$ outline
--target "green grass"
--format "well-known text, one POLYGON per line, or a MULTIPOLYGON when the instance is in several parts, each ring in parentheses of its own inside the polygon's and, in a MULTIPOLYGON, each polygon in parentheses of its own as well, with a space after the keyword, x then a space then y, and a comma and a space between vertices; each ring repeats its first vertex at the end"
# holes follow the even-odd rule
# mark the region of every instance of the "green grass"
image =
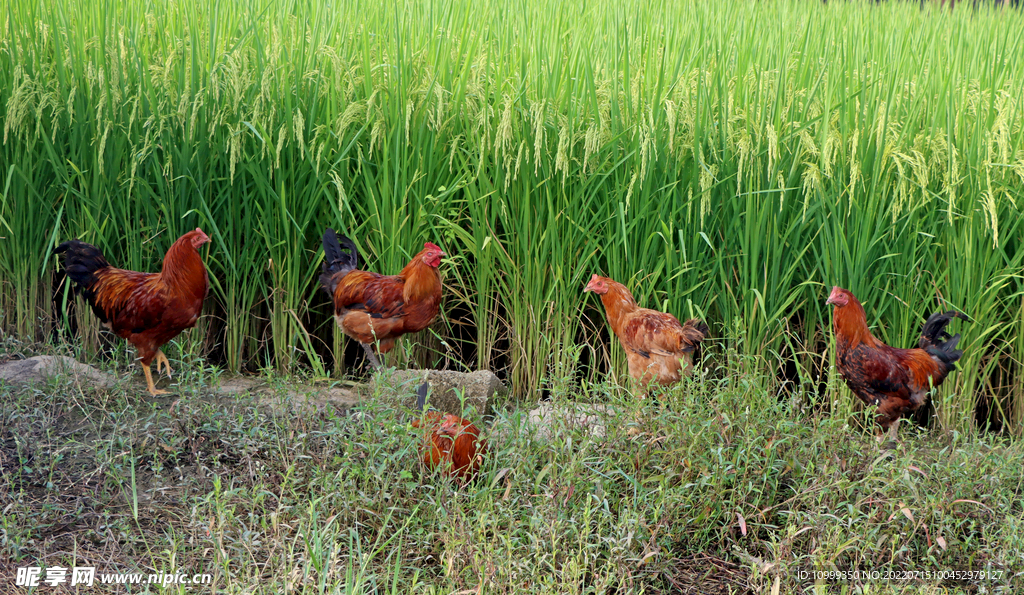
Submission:
MULTIPOLYGON (((124 388, 84 391, 64 378, 34 389, 0 388, 0 575, 11 581, 16 567, 36 565, 98 565, 100 572, 212 574, 217 593, 781 593, 1011 593, 1024 587, 1024 511, 1021 504, 1023 452, 1019 443, 903 429, 901 444, 887 457, 864 427, 866 415, 846 418, 809 411, 773 392, 764 363, 729 353, 719 379, 699 378, 667 395, 667 406, 620 397, 614 386, 555 379, 555 385, 578 403, 610 404, 611 411, 596 413, 604 434, 573 423, 526 424, 525 410, 500 402, 488 430, 491 452, 476 483, 461 488, 421 468, 411 418, 386 395, 375 395, 350 413, 296 411, 270 416, 254 396, 213 396, 210 371, 202 369, 180 385, 178 398, 149 401, 124 388), (816 587, 798 573, 814 569, 876 571, 1001 570, 996 580, 823 581, 816 587)), ((98 593, 143 592, 119 587, 98 593)), ((184 587, 168 592, 210 592, 184 587)))
POLYGON ((96 563, 107 571, 210 572, 223 593, 590 593, 749 592, 1010 593, 1024 588, 1024 511, 1021 507, 1024 416, 1024 217, 1024 24, 1019 12, 919 10, 913 2, 711 2, 432 0, 417 2, 98 2, 11 0, 0 8, 0 332, 7 355, 45 340, 123 372, 134 356, 122 341, 109 345, 92 316, 55 287, 55 243, 73 236, 94 243, 119 267, 154 271, 174 238, 198 225, 208 232, 212 291, 202 323, 167 350, 183 377, 180 402, 140 400, 136 389, 85 392, 63 380, 33 389, 0 388, 0 576, 32 563, 96 563), (461 489, 420 470, 407 418, 378 395, 353 415, 264 412, 253 397, 211 398, 210 378, 221 369, 262 371, 286 390, 288 377, 344 375, 343 341, 315 282, 325 225, 355 237, 372 270, 395 272, 429 239, 448 251, 442 320, 389 356, 393 365, 496 368, 516 392, 490 426, 493 453, 476 484, 461 489), (935 414, 929 431, 902 429, 902 444, 887 458, 872 440, 870 418, 831 372, 830 313, 823 303, 832 283, 851 288, 864 302, 877 337, 905 347, 930 312, 957 306, 974 320, 960 324, 966 357, 933 400, 935 414), (626 365, 595 300, 580 291, 594 271, 629 284, 642 304, 711 323, 707 374, 671 392, 666 407, 633 401, 620 389, 626 365), (797 572, 811 570, 1004 570, 999 581, 807 585, 797 572), (559 401, 609 404, 604 436, 560 424, 548 438, 524 427, 522 415, 542 388, 559 401))
MULTIPOLYGON (((937 400, 936 426, 966 433, 988 426, 1019 434, 1024 426, 1024 315, 1020 205, 1024 204, 1024 29, 1019 11, 921 10, 913 3, 771 1, 734 3, 428 0, 424 2, 79 2, 71 0, 11 0, 0 17, 0 109, 4 110, 0 165, 0 328, 27 341, 64 327, 62 302, 53 303, 53 243, 74 236, 96 244, 120 267, 155 271, 168 245, 185 230, 201 225, 214 239, 207 255, 213 285, 208 314, 191 347, 229 369, 344 372, 341 341, 315 283, 320 234, 327 224, 356 237, 372 269, 394 273, 429 239, 447 249, 445 316, 392 359, 392 363, 498 369, 520 397, 537 393, 550 369, 572 369, 594 381, 623 374, 624 356, 609 340, 597 303, 580 291, 592 272, 606 273, 632 287, 643 304, 706 318, 718 337, 737 320, 744 331, 743 352, 767 357, 776 371, 810 386, 830 369, 828 288, 839 283, 861 296, 879 338, 906 347, 929 312, 952 306, 967 311, 975 322, 963 325, 965 357, 937 400)), ((82 319, 89 351, 99 347, 94 324, 82 319)))

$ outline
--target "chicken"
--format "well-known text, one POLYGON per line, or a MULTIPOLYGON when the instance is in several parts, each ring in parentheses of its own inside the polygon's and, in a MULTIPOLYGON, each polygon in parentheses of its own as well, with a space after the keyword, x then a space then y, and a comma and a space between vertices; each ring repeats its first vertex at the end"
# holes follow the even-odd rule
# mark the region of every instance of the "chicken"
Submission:
MULTIPOLYGON (((474 478, 488 449, 486 440, 480 437, 480 430, 472 423, 455 415, 436 411, 428 411, 424 417, 424 442, 422 448, 422 459, 424 464, 431 469, 441 466, 451 475, 456 477, 464 483, 474 478)), ((429 386, 426 382, 418 388, 417 410, 423 411, 429 386)), ((421 428, 421 420, 415 420, 411 423, 414 428, 421 428)))
POLYGON ((343 332, 361 344, 372 366, 380 370, 381 364, 370 345, 376 345, 378 353, 386 353, 393 348, 396 339, 403 334, 421 331, 432 322, 439 312, 442 288, 438 267, 445 253, 433 243, 426 242, 423 249, 395 277, 359 270, 359 255, 355 245, 349 238, 342 236, 340 243, 334 230, 327 227, 322 241, 325 254, 320 283, 333 300, 335 320, 343 332))
POLYGON ((135 346, 143 367, 149 392, 155 396, 168 392, 156 389, 150 370, 151 362, 156 358, 158 375, 165 366, 169 379, 173 372, 166 357, 160 348, 184 330, 193 327, 199 317, 210 286, 207 271, 197 249, 211 240, 200 228, 182 235, 166 252, 161 273, 146 273, 117 269, 110 265, 95 246, 76 240, 67 241, 58 246, 54 252, 65 254, 63 262, 65 274, 74 284, 76 291, 86 299, 103 325, 135 346))
POLYGON ((623 285, 608 278, 594 274, 584 291, 598 293, 605 308, 609 323, 627 355, 629 375, 646 390, 653 381, 663 385, 676 383, 691 370, 694 349, 709 333, 708 326, 698 319, 691 319, 682 324, 673 315, 639 307, 629 290, 623 285))
POLYGON ((953 318, 968 319, 965 315, 955 311, 932 314, 923 325, 917 349, 898 349, 886 345, 872 336, 867 326, 865 312, 861 304, 851 292, 836 286, 832 290, 826 304, 835 306, 833 322, 836 339, 837 368, 850 388, 865 404, 877 406, 877 420, 883 430, 889 430, 890 438, 895 439, 898 419, 905 413, 915 411, 925 403, 932 388, 939 387, 964 353, 956 348, 960 335, 951 336, 944 330, 953 318))

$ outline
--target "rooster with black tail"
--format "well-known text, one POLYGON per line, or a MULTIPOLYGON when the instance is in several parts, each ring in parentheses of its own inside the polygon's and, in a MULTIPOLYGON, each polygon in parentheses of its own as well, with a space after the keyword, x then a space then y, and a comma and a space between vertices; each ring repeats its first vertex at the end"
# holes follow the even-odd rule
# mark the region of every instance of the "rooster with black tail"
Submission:
POLYGON ((903 414, 917 410, 926 402, 931 391, 941 385, 963 354, 957 347, 961 335, 950 335, 944 330, 955 317, 967 320, 967 315, 954 311, 932 314, 923 326, 917 349, 902 349, 890 347, 872 336, 868 328, 864 308, 851 291, 835 286, 825 304, 834 306, 834 329, 836 337, 836 359, 838 369, 850 388, 865 404, 877 406, 877 420, 883 430, 888 430, 890 438, 895 441, 897 422, 903 414))
POLYGON ((343 332, 361 344, 372 367, 379 370, 381 364, 374 351, 383 354, 391 350, 399 336, 420 331, 430 325, 439 312, 442 288, 438 267, 445 253, 435 244, 426 241, 423 249, 406 265, 398 275, 390 276, 359 270, 359 254, 352 240, 344 236, 339 237, 333 229, 327 228, 323 236, 324 260, 319 282, 333 300, 335 320, 343 332))
POLYGON ((211 240, 200 228, 182 235, 165 254, 161 273, 147 273, 124 270, 111 266, 95 246, 76 240, 65 241, 54 250, 62 255, 65 273, 81 296, 89 302, 95 314, 106 327, 135 346, 142 364, 149 392, 155 396, 168 392, 156 389, 149 366, 156 359, 158 375, 165 367, 167 375, 171 377, 171 366, 160 348, 184 330, 196 325, 209 289, 209 278, 197 248, 211 240))

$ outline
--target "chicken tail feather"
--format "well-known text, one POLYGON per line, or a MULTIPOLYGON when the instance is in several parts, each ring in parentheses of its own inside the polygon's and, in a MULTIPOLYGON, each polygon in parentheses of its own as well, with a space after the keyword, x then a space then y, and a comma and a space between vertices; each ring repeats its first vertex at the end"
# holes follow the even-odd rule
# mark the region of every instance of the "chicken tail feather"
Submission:
POLYGON ((54 252, 66 254, 64 258, 64 269, 67 276, 81 289, 86 289, 92 286, 96 281, 95 273, 102 269, 110 267, 109 263, 95 246, 76 240, 70 240, 59 245, 54 252))
POLYGON ((923 349, 938 359, 952 366, 964 353, 956 348, 961 337, 959 333, 951 336, 945 329, 954 318, 968 319, 966 315, 955 311, 949 311, 944 313, 935 313, 931 315, 922 327, 920 340, 918 344, 919 348, 923 349))
POLYGON ((98 279, 96 273, 111 266, 99 250, 93 245, 76 240, 71 240, 61 244, 55 249, 55 253, 64 254, 63 265, 66 276, 73 282, 75 290, 95 307, 93 289, 98 279))
POLYGON ((333 228, 326 228, 322 242, 325 255, 320 280, 322 287, 333 297, 335 289, 338 283, 348 272, 359 268, 359 253, 353 241, 344 235, 339 237, 333 228))
POLYGON ((691 319, 686 321, 686 324, 692 326, 693 329, 701 334, 703 339, 709 336, 710 330, 706 323, 698 319, 691 319))
POLYGON ((683 335, 684 343, 688 346, 683 351, 691 351, 696 345, 709 336, 710 330, 708 326, 702 321, 698 319, 689 319, 683 325, 683 335))
POLYGON ((423 411, 425 407, 429 386, 428 382, 423 382, 418 388, 417 392, 417 396, 416 409, 419 411, 423 411))
POLYGON ((54 252, 60 254, 64 254, 63 265, 65 274, 71 281, 75 292, 81 296, 89 303, 97 317, 103 322, 108 322, 108 317, 99 303, 96 294, 96 287, 100 272, 112 267, 96 246, 76 240, 69 240, 58 245, 54 252))

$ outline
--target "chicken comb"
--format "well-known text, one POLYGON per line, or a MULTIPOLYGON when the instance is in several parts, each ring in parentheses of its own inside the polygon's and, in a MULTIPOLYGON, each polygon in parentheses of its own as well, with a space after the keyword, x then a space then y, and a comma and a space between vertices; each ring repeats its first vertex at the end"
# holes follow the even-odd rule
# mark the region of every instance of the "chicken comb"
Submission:
POLYGON ((433 243, 428 241, 424 245, 424 249, 428 249, 435 250, 443 252, 443 251, 440 247, 433 243))

